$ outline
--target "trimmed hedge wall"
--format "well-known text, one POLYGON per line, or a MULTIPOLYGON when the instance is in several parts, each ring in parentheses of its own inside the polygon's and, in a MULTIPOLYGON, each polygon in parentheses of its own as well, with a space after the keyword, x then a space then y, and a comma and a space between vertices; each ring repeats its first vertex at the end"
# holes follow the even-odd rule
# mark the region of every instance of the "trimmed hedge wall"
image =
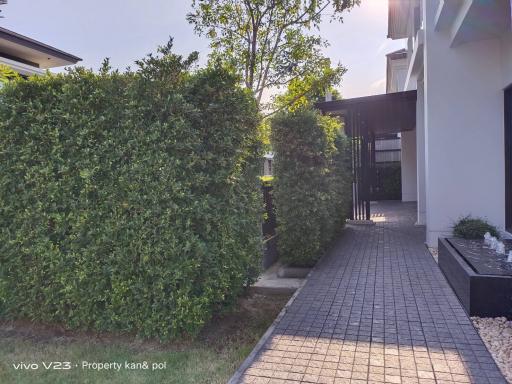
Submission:
POLYGON ((0 90, 0 295, 2 316, 63 323, 66 327, 136 332, 141 336, 165 339, 186 333, 195 334, 217 307, 231 300, 255 278, 261 261, 261 186, 258 177, 261 155, 257 139, 258 113, 253 97, 239 88, 237 79, 221 68, 211 68, 193 73, 189 70, 197 55, 184 59, 171 53, 170 45, 161 49, 162 56, 149 56, 139 62, 136 72, 111 72, 106 64, 99 74, 83 69, 75 69, 66 74, 50 75, 10 83, 0 90))
POLYGON ((375 174, 374 182, 371 199, 374 200, 401 200, 401 164, 399 163, 391 163, 377 164, 374 170, 375 174))
POLYGON ((340 124, 335 118, 321 116, 319 112, 307 109, 300 109, 292 112, 284 112, 277 115, 272 119, 272 131, 271 138, 274 151, 274 171, 273 192, 276 209, 279 256, 283 262, 296 266, 313 266, 322 255, 343 226, 348 212, 351 197, 349 168, 350 160, 348 140, 342 131, 340 124))

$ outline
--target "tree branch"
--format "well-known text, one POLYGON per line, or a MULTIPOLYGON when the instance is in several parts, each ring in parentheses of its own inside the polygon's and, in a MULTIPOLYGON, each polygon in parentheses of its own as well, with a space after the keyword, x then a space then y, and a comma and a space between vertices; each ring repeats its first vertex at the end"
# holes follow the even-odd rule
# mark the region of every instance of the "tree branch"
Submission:
MULTIPOLYGON (((330 0, 326 2, 326 3, 319 11, 305 20, 301 19, 308 14, 310 10, 308 6, 305 11, 298 17, 285 25, 285 28, 290 26, 293 25, 302 25, 306 24, 310 22, 320 15, 330 4, 331 6, 331 2, 330 0)), ((313 5, 313 3, 310 4, 313 5)))
POLYGON ((278 33, 269 57, 260 86, 261 90, 258 92, 257 97, 257 104, 259 105, 261 101, 263 90, 266 86, 266 82, 268 77, 268 73, 271 65, 274 59, 275 54, 277 49, 277 47, 281 39, 281 36, 284 30, 285 29, 281 28, 280 29, 278 33))
POLYGON ((268 9, 271 9, 269 17, 268 25, 264 40, 262 47, 262 51, 260 54, 259 71, 258 79, 256 87, 258 89, 260 88, 263 72, 263 62, 265 55, 266 50, 271 29, 270 27, 272 24, 273 19, 273 15, 275 8, 275 0, 272 0, 272 2, 270 6, 265 10, 265 14, 268 9))
POLYGON ((312 90, 313 90, 314 86, 313 85, 307 90, 306 90, 300 94, 296 95, 292 100, 285 104, 274 110, 268 114, 263 116, 263 118, 267 118, 281 111, 286 108, 290 107, 292 105, 298 100, 304 96, 312 90))

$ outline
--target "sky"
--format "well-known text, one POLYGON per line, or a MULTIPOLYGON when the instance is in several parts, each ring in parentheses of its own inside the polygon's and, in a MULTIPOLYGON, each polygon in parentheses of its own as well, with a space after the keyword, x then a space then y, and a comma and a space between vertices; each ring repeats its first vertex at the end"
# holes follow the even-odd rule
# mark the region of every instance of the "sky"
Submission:
MULTIPOLYGON (((43 42, 83 58, 81 64, 89 68, 98 69, 104 58, 109 56, 112 67, 123 69, 148 53, 154 52, 157 46, 166 43, 171 35, 174 39, 175 52, 185 55, 193 51, 199 51, 202 64, 206 61, 209 49, 207 39, 194 34, 193 28, 184 18, 190 10, 191 1, 185 0, 43 0, 9 0, 8 4, 2 7, 4 18, 0 20, 0 26, 43 42)), ((404 47, 405 41, 392 41, 387 38, 387 0, 362 0, 362 5, 345 14, 343 23, 323 22, 319 33, 331 43, 324 53, 335 63, 341 62, 348 70, 339 88, 344 98, 385 93, 385 54, 404 47)))

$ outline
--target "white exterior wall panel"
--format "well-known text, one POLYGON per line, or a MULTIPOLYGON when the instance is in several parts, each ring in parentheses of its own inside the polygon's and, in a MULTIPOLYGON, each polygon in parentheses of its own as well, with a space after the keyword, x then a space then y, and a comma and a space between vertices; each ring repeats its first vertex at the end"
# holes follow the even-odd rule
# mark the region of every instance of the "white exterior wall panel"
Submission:
POLYGON ((424 115, 424 87, 423 80, 417 82, 417 103, 416 138, 417 158, 416 156, 417 166, 417 218, 416 225, 426 225, 426 203, 425 180, 425 138, 424 115))
POLYGON ((477 41, 450 48, 450 36, 434 31, 435 2, 424 2, 425 30, 424 74, 425 96, 426 221, 427 227, 427 244, 436 247, 438 236, 451 235, 451 227, 458 218, 469 214, 486 218, 492 223, 503 228, 505 223, 504 210, 504 200, 503 85, 501 52, 502 48, 499 39, 477 41))

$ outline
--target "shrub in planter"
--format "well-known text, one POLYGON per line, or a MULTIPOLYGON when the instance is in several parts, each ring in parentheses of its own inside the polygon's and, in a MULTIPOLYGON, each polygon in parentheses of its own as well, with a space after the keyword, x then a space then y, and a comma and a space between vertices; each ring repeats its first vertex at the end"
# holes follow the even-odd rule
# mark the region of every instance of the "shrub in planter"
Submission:
POLYGON ((453 227, 453 232, 454 236, 463 238, 468 239, 483 239, 485 233, 488 232, 493 236, 499 238, 499 233, 496 227, 490 224, 486 220, 479 218, 474 218, 470 216, 465 216, 458 221, 453 227))
POLYGON ((375 181, 372 192, 372 199, 377 200, 401 200, 401 167, 400 163, 390 163, 386 164, 377 164, 375 171, 375 181))
POLYGON ((136 332, 140 335, 165 339, 185 333, 196 333, 217 307, 231 300, 254 279, 261 257, 261 186, 258 177, 261 154, 258 143, 258 113, 253 97, 238 87, 236 78, 221 68, 215 67, 193 73, 189 70, 197 55, 184 59, 171 53, 169 45, 161 50, 162 56, 151 56, 139 62, 137 71, 125 73, 110 72, 106 65, 99 74, 79 68, 65 74, 49 75, 11 82, 0 89, 0 293, 0 308, 4 317, 59 323, 71 328, 136 332))
POLYGON ((276 210, 279 255, 282 261, 292 266, 313 266, 342 227, 347 215, 350 198, 350 179, 348 168, 350 163, 347 140, 338 121, 310 109, 304 108, 289 112, 281 112, 272 119, 271 139, 274 151, 274 172, 273 191, 276 210))

